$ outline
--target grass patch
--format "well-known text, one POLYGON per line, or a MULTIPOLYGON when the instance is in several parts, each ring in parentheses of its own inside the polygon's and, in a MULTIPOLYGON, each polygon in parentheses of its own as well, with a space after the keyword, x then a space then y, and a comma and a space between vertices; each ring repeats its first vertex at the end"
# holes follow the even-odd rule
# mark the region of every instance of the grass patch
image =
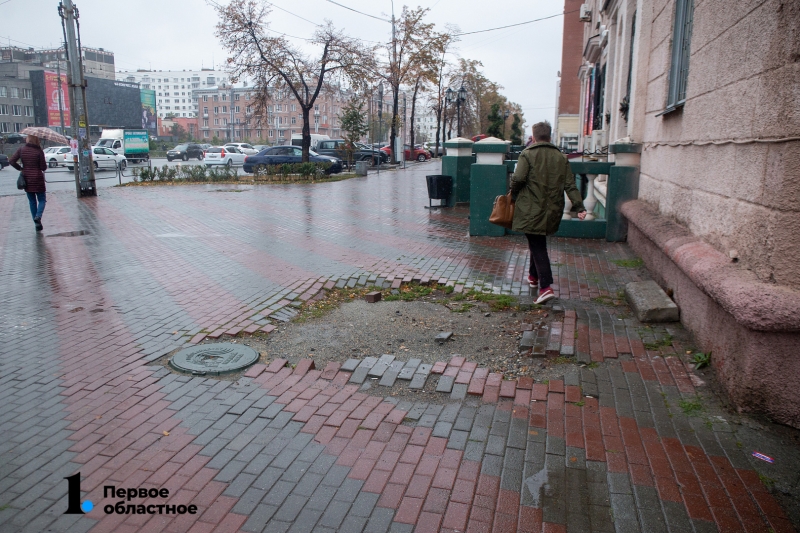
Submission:
POLYGON ((597 297, 592 298, 592 302, 602 305, 609 306, 620 306, 624 304, 624 299, 619 299, 608 296, 602 295, 597 297))
POLYGON ((695 353, 692 359, 696 369, 700 369, 710 364, 711 354, 710 351, 708 354, 702 353, 695 353))
POLYGON ((696 416, 700 414, 703 410, 703 405, 699 398, 697 398, 690 400, 680 400, 679 405, 685 415, 690 416, 696 416))
POLYGON ((556 357, 548 360, 552 364, 570 364, 575 362, 573 358, 562 356, 558 356, 556 357))
POLYGON ((387 293, 384 294, 383 299, 387 301, 395 301, 399 300, 406 301, 412 301, 429 295, 437 288, 435 284, 430 286, 415 284, 400 285, 402 286, 398 290, 400 294, 392 294, 390 289, 386 289, 387 293))
POLYGON ((653 342, 644 343, 645 349, 654 351, 659 349, 663 347, 668 347, 672 345, 673 339, 672 335, 666 334, 661 338, 653 342))
POLYGON ((467 295, 467 297, 481 302, 487 303, 491 309, 496 311, 511 308, 517 306, 517 300, 512 296, 499 294, 480 292, 472 290, 467 295))
POLYGON ((475 305, 476 304, 465 303, 460 305, 460 306, 455 308, 451 308, 452 311, 458 313, 463 313, 467 312, 472 309, 475 305))
POLYGON ((585 405, 585 401, 584 400, 580 400, 582 401, 576 402, 573 404, 577 406, 579 407, 583 407, 585 405))
POLYGON ((376 290, 375 287, 365 287, 363 288, 349 288, 333 289, 329 291, 324 299, 317 301, 311 301, 307 302, 302 305, 298 314, 293 320, 301 323, 313 319, 321 318, 331 311, 339 307, 344 302, 363 297, 366 293, 376 290))
POLYGON ((775 480, 767 476, 760 473, 758 473, 759 478, 762 483, 766 488, 771 489, 773 488, 775 484, 775 480))
POLYGON ((454 291, 454 287, 455 286, 450 285, 446 286, 442 289, 445 294, 450 294, 454 291))
POLYGON ((585 366, 590 369, 595 369, 599 367, 599 363, 594 361, 592 361, 585 366))
POLYGON ((644 264, 643 260, 639 258, 634 259, 625 259, 611 260, 611 262, 622 268, 641 268, 644 264))

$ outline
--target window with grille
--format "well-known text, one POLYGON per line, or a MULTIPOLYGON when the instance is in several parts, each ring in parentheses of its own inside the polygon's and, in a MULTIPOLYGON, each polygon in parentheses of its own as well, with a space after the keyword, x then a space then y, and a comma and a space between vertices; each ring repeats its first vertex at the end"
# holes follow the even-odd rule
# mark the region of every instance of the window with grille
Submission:
POLYGON ((676 2, 671 59, 667 102, 666 107, 662 114, 670 112, 681 106, 685 103, 689 64, 691 35, 692 31, 693 11, 694 0, 677 0, 676 2))

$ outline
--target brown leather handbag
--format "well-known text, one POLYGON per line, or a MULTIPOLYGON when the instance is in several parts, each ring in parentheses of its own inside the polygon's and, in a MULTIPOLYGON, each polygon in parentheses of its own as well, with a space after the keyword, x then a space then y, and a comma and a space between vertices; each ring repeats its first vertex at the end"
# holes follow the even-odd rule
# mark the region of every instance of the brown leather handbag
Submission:
POLYGON ((489 222, 503 227, 509 229, 511 229, 513 221, 515 207, 511 191, 505 195, 496 196, 492 212, 489 218, 489 222))

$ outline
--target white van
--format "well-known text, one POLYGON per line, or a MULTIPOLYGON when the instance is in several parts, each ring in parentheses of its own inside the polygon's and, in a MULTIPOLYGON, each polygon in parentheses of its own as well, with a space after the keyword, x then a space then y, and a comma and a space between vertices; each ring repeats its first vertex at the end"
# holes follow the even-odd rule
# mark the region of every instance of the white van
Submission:
MULTIPOLYGON (((316 151, 319 141, 326 140, 330 140, 330 137, 327 135, 314 134, 310 134, 311 140, 311 149, 316 151)), ((302 134, 292 134, 290 144, 294 146, 302 147, 302 134)))

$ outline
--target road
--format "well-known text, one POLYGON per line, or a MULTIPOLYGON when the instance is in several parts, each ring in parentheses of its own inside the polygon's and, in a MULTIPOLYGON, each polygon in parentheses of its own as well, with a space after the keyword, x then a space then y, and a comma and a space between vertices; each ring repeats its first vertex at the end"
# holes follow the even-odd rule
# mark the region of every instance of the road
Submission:
MULTIPOLYGON (((47 192, 74 190, 74 174, 65 167, 60 167, 46 170, 47 192)), ((120 179, 113 170, 102 169, 96 173, 96 182, 98 187, 107 187, 129 182, 133 180, 131 168, 147 166, 143 164, 134 165, 128 162, 128 167, 120 179)), ((16 188, 16 181, 18 173, 13 167, 9 166, 0 171, 0 196, 24 194, 16 188)), ((165 165, 169 166, 184 165, 199 165, 203 162, 195 160, 186 162, 180 161, 169 162, 164 158, 157 158, 152 160, 152 165, 159 167, 165 165)))

